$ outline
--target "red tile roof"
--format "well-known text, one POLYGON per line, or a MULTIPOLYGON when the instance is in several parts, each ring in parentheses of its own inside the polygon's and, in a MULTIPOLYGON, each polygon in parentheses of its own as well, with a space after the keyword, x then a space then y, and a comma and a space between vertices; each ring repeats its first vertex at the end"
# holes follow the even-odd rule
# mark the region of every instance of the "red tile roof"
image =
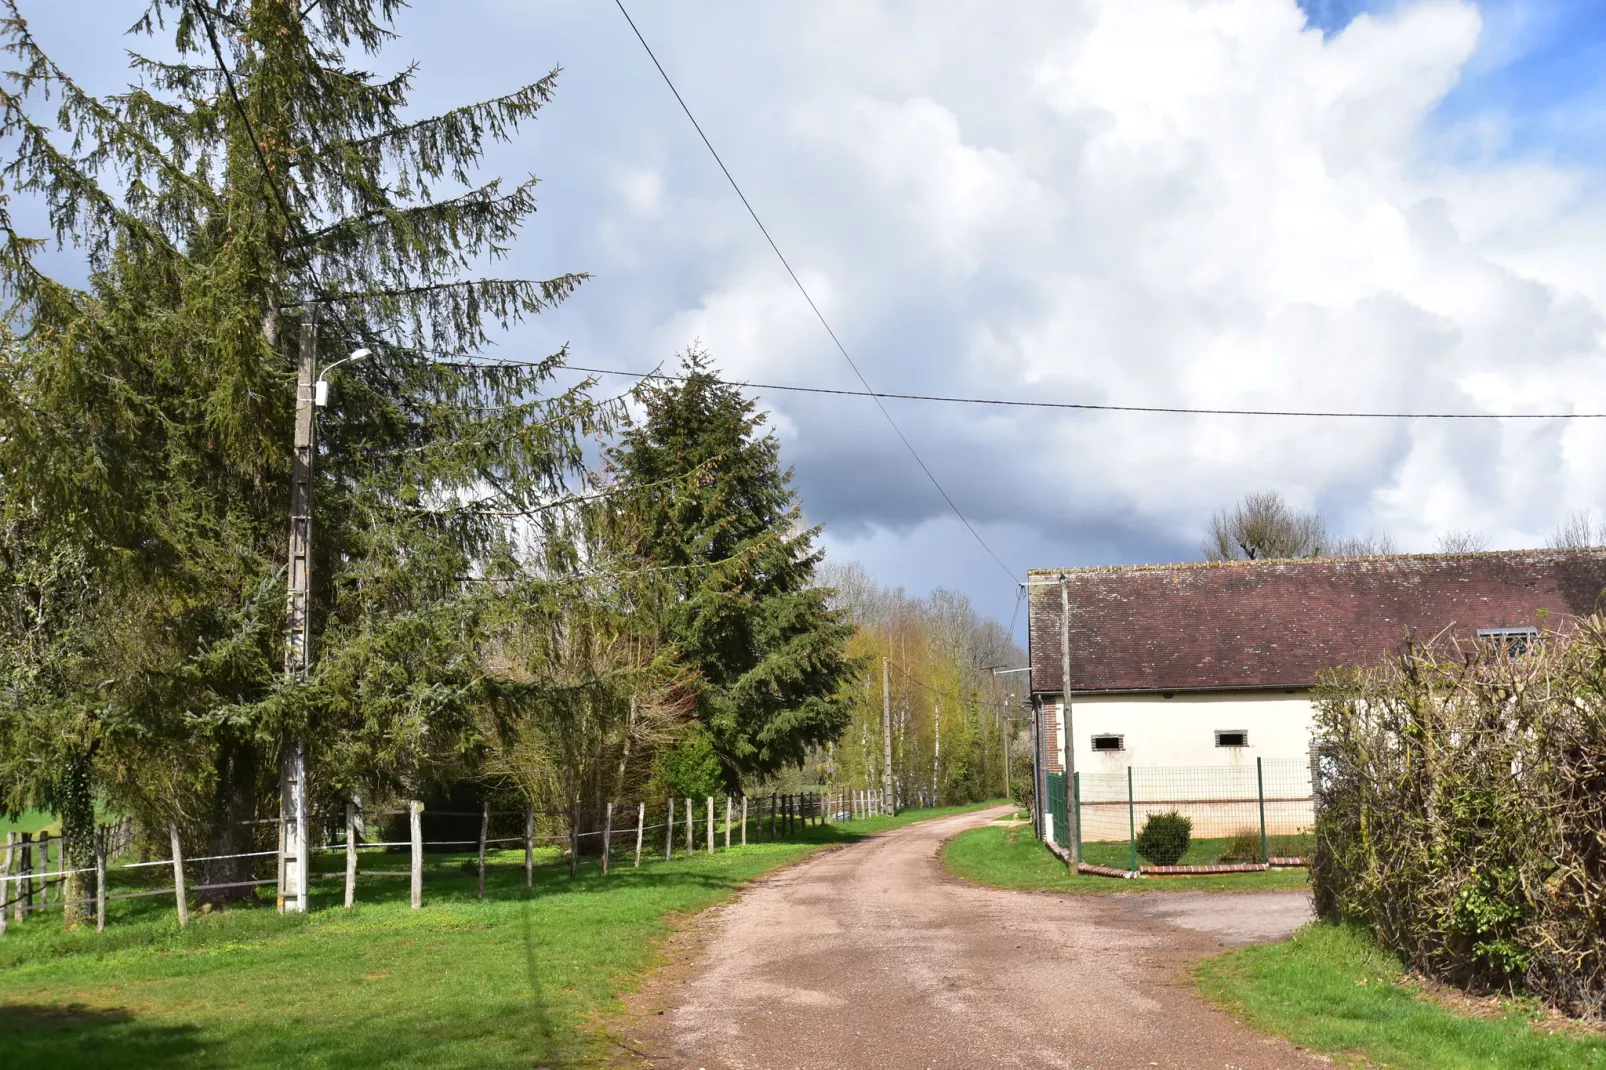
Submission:
POLYGON ((1569 619, 1606 607, 1606 551, 1534 551, 1033 570, 1029 576, 1029 643, 1033 691, 1061 691, 1060 574, 1069 582, 1073 691, 1103 691, 1307 687, 1325 668, 1376 663, 1398 647, 1407 634, 1428 637, 1445 631, 1469 638, 1481 628, 1536 626, 1547 630, 1565 627, 1569 619))

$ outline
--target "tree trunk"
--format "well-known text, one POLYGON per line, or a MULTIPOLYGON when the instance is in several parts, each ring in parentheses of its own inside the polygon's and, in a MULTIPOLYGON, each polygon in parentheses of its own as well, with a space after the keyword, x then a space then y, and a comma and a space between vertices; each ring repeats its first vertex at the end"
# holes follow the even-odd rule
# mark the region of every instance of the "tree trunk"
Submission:
POLYGON ((95 865, 94 840, 95 812, 91 781, 91 759, 86 755, 72 755, 66 761, 57 797, 62 823, 60 869, 68 874, 64 879, 64 926, 71 928, 93 919, 94 872, 72 872, 93 869, 95 865))
MULTIPOLYGON (((231 855, 252 852, 254 825, 247 824, 256 817, 261 761, 261 755, 256 745, 250 742, 224 741, 218 747, 215 790, 207 838, 207 856, 231 855)), ((220 858, 203 863, 201 889, 196 896, 198 901, 220 907, 253 894, 253 888, 243 883, 220 887, 211 887, 252 880, 254 858, 220 858)))

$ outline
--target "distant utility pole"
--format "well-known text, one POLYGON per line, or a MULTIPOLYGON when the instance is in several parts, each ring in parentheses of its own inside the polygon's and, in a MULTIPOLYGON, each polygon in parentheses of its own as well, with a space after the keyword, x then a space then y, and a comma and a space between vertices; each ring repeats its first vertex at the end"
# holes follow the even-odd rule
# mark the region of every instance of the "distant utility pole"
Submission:
POLYGON ((1006 693, 1006 708, 1001 713, 999 718, 1003 776, 1003 789, 1001 797, 1006 799, 1010 797, 1010 764, 1009 741, 1009 703, 1013 697, 1012 693, 1006 693))
MULTIPOLYGON (((317 343, 316 307, 310 303, 303 306, 300 333, 293 457, 288 562, 287 629, 285 680, 293 686, 306 680, 310 651, 310 568, 317 343)), ((285 881, 280 890, 279 910, 307 911, 309 867, 306 778, 307 753, 305 740, 287 740, 281 768, 281 821, 288 819, 283 842, 285 881)))
POLYGON ((1062 598, 1061 640, 1062 652, 1062 695, 1061 700, 1062 740, 1065 757, 1065 786, 1070 844, 1065 845, 1071 856, 1073 875, 1080 864, 1080 834, 1078 809, 1074 801, 1075 767, 1071 696, 1070 617, 1067 579, 1062 573, 1059 578, 1062 598))
MULTIPOLYGON (((1013 726, 1011 716, 1013 697, 1013 692, 1006 692, 1006 700, 1004 706, 1004 712, 1000 719, 1001 742, 1003 751, 1003 797, 1008 798, 1010 793, 1010 757, 1009 753, 1010 731, 1013 726)), ((1030 665, 1017 668, 1007 668, 1000 666, 985 666, 995 677, 1030 671, 1030 665)), ((1036 760, 1034 756, 1034 785, 1036 782, 1036 760)))
POLYGON ((889 667, 890 659, 883 658, 883 721, 884 767, 883 792, 885 802, 884 807, 886 813, 893 813, 895 805, 892 782, 893 771, 892 760, 892 745, 890 701, 889 667))

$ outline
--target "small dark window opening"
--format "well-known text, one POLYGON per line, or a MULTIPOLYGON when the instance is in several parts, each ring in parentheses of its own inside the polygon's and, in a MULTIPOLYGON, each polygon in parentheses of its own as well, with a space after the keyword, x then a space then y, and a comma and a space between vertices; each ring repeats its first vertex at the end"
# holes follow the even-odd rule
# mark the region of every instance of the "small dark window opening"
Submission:
POLYGON ((1509 657, 1519 657, 1525 655, 1538 640, 1538 630, 1528 626, 1502 628, 1480 629, 1477 633, 1478 639, 1497 643, 1509 657))
POLYGON ((1092 740, 1092 748, 1094 752, 1115 752, 1124 750, 1124 739, 1123 735, 1105 734, 1103 735, 1093 735, 1092 740))
POLYGON ((1217 747, 1230 747, 1239 748, 1248 746, 1248 740, 1247 731, 1239 730, 1219 731, 1215 733, 1217 747))

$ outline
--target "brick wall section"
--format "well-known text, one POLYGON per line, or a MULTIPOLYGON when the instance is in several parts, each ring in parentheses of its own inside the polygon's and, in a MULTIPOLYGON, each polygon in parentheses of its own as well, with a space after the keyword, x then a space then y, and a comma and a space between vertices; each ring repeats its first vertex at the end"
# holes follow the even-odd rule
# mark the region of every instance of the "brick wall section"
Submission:
POLYGON ((1044 769, 1045 773, 1060 773, 1064 771, 1060 747, 1060 704, 1058 699, 1045 699, 1043 717, 1044 751, 1045 758, 1044 769))
POLYGON ((1327 667, 1376 664, 1396 650, 1409 633, 1423 638, 1443 632, 1470 640, 1480 628, 1535 626, 1543 630, 1564 630, 1572 619, 1606 607, 1606 550, 1540 551, 1035 570, 1029 576, 1029 641, 1032 688, 1036 693, 1061 691, 1059 574, 1070 584, 1072 691, 1183 690, 1198 688, 1309 687, 1327 667))

